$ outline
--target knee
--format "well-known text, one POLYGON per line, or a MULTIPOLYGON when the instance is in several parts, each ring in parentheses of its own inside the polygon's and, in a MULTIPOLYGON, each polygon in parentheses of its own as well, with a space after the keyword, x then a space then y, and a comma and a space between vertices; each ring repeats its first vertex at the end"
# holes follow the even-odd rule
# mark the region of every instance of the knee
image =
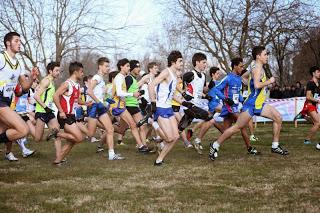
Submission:
POLYGON ((112 126, 107 128, 106 127, 106 131, 105 129, 107 135, 112 135, 114 132, 114 127, 112 126))
POLYGON ((314 126, 318 128, 320 128, 320 121, 316 121, 315 123, 314 121, 314 126))
POLYGON ((282 118, 280 114, 278 112, 275 116, 274 122, 275 122, 279 125, 283 124, 282 123, 282 118))
POLYGON ((75 142, 78 143, 82 142, 84 139, 83 135, 81 134, 77 135, 75 135, 75 142))
POLYGON ((23 126, 18 128, 18 133, 20 138, 25 137, 28 135, 29 131, 29 129, 27 125, 26 124, 24 125, 23 126))

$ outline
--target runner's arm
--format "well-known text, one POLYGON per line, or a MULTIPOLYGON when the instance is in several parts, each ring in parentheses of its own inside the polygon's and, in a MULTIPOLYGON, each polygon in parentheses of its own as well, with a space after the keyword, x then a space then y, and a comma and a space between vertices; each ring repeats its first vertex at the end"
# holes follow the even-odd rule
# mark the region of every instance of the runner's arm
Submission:
POLYGON ((64 82, 56 91, 53 96, 53 100, 59 112, 60 113, 64 113, 60 103, 60 97, 67 91, 68 91, 69 84, 66 82, 64 82))
POLYGON ((164 70, 149 84, 148 89, 149 93, 149 97, 151 102, 155 102, 156 97, 155 90, 154 88, 160 83, 165 80, 166 80, 167 76, 168 78, 169 73, 167 69, 164 70))
POLYGON ((45 103, 41 100, 40 96, 45 92, 48 87, 50 83, 50 81, 46 78, 41 81, 39 86, 38 89, 37 88, 34 95, 34 99, 44 108, 46 108, 47 107, 45 103))
POLYGON ((98 103, 101 101, 95 96, 93 91, 97 84, 98 84, 97 80, 93 79, 89 80, 91 81, 88 81, 88 89, 87 94, 97 103, 98 103))
POLYGON ((133 96, 134 96, 133 93, 130 93, 123 91, 122 87, 123 86, 121 85, 126 82, 122 82, 126 80, 121 78, 117 77, 119 78, 116 77, 114 80, 114 82, 116 89, 116 95, 120 97, 133 96))
POLYGON ((20 85, 21 85, 22 89, 22 90, 25 94, 31 87, 33 82, 33 78, 31 76, 29 72, 28 74, 26 74, 20 75, 18 80, 20 85))
POLYGON ((257 69, 259 68, 254 68, 253 72, 251 73, 253 74, 254 86, 255 89, 260 89, 274 82, 275 81, 274 77, 272 77, 264 82, 260 82, 261 78, 260 80, 261 74, 261 70, 257 69))

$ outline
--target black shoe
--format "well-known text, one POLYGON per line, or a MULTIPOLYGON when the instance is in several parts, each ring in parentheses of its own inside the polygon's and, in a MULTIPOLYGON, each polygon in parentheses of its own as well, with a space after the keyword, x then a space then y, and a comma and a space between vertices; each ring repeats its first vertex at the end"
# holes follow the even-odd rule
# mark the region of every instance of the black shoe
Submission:
POLYGON ((210 143, 210 144, 209 159, 213 161, 218 157, 218 150, 214 148, 213 147, 213 143, 210 143))
POLYGON ((271 148, 271 152, 274 153, 276 153, 282 155, 288 155, 289 153, 286 149, 282 148, 279 144, 277 148, 271 148))
POLYGON ((48 141, 54 138, 56 139, 57 137, 58 132, 59 134, 59 130, 57 129, 52 129, 50 133, 48 135, 46 139, 48 141))
POLYGON ((251 155, 257 155, 262 154, 258 151, 257 151, 255 147, 251 147, 251 145, 247 150, 248 152, 247 153, 251 155))
POLYGON ((157 164, 156 159, 154 162, 154 166, 163 166, 164 165, 164 161, 158 162, 157 164))
POLYGON ((136 125, 138 128, 145 124, 146 123, 147 123, 150 116, 146 116, 140 120, 136 125))
POLYGON ((143 147, 138 148, 138 151, 141 153, 146 153, 150 152, 150 149, 145 145, 141 146, 143 147))

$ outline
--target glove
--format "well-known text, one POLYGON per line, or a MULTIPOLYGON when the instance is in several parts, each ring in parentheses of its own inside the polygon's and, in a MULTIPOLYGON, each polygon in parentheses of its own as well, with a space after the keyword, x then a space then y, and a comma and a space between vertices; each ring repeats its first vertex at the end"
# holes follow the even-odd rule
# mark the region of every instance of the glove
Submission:
POLYGON ((206 94, 204 98, 204 99, 208 99, 206 100, 210 101, 212 100, 212 97, 210 95, 206 94))
POLYGON ((233 100, 229 98, 226 98, 222 101, 225 101, 223 102, 230 106, 234 105, 234 101, 233 100))
POLYGON ((145 90, 139 90, 140 95, 144 95, 145 94, 145 90))
POLYGON ((45 107, 44 109, 46 113, 53 113, 53 110, 48 107, 45 107))
POLYGON ((108 98, 107 97, 106 102, 110 104, 114 104, 116 102, 112 99, 108 98))
POLYGON ((193 96, 186 94, 186 92, 183 92, 182 94, 183 98, 187 101, 189 101, 193 99, 193 96))
POLYGON ((153 114, 156 112, 156 102, 151 102, 151 111, 150 109, 152 115, 153 114))
POLYGON ((191 108, 195 105, 189 102, 183 101, 182 104, 182 106, 186 106, 185 107, 190 109, 191 108))

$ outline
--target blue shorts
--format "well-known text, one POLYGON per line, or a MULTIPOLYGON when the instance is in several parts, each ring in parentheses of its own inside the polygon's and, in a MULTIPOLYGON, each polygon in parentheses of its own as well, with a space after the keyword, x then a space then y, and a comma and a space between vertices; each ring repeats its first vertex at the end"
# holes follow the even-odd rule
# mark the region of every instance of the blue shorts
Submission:
POLYGON ((240 105, 235 105, 231 107, 229 106, 223 105, 222 110, 221 108, 221 112, 219 116, 225 118, 223 117, 227 117, 229 114, 233 114, 240 113, 239 106, 240 105))
POLYGON ((93 118, 98 118, 104 114, 108 112, 108 108, 104 105, 102 104, 104 103, 93 103, 92 105, 87 108, 87 113, 88 117, 93 118))
POLYGON ((218 102, 209 102, 208 107, 209 107, 209 111, 213 113, 214 112, 215 112, 216 107, 219 106, 220 103, 218 102))
POLYGON ((248 104, 244 103, 242 110, 242 112, 248 112, 252 118, 254 115, 259 116, 260 116, 264 106, 265 106, 265 103, 263 103, 261 108, 259 109, 257 109, 255 105, 251 104, 248 104))
POLYGON ((157 106, 156 111, 154 114, 154 121, 157 121, 159 117, 159 116, 163 118, 171 118, 169 117, 174 116, 174 113, 172 107, 168 108, 164 108, 158 107, 157 106))
POLYGON ((0 95, 0 107, 10 107, 12 99, 7 97, 2 97, 4 96, 0 95))

